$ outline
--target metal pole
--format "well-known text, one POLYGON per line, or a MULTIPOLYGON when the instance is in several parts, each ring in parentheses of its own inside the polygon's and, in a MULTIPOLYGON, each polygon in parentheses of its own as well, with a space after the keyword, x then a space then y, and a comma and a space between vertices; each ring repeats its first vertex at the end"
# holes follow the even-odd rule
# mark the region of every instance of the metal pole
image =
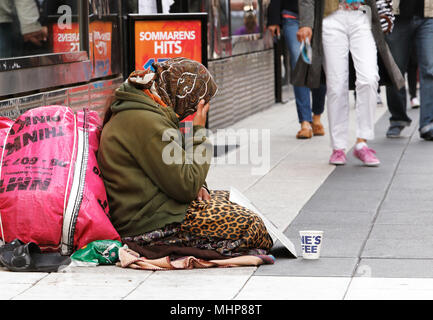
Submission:
POLYGON ((79 6, 78 7, 79 20, 80 38, 80 51, 86 51, 89 55, 89 8, 88 4, 89 4, 88 0, 82 0, 78 2, 79 6))
POLYGON ((281 58, 282 51, 281 44, 279 37, 276 37, 274 41, 274 55, 275 77, 275 98, 276 102, 282 102, 282 85, 281 58))

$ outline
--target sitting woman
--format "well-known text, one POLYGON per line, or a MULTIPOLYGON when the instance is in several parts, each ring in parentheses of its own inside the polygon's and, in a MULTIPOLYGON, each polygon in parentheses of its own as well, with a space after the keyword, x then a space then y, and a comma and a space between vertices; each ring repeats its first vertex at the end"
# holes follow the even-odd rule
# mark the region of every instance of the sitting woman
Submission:
POLYGON ((169 247, 203 249, 227 257, 250 254, 264 254, 272 247, 273 243, 262 220, 255 213, 230 201, 228 192, 222 191, 209 192, 205 182, 212 155, 211 145, 205 135, 196 136, 200 129, 204 129, 210 100, 216 93, 217 87, 209 71, 200 63, 182 58, 176 58, 153 65, 155 71, 135 71, 115 92, 114 99, 105 116, 98 155, 98 160, 107 191, 112 222, 125 243, 142 247, 165 248, 169 247), (179 121, 196 112, 190 134, 180 135, 179 121), (206 152, 205 161, 199 156, 206 152), (175 138, 174 131, 181 139, 175 138))

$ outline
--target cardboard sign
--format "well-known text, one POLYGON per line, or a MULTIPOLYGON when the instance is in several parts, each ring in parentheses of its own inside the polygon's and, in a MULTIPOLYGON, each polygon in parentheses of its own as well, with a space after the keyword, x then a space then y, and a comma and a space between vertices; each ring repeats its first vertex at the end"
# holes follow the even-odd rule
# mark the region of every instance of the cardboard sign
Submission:
POLYGON ((135 21, 135 22, 135 70, 145 70, 151 67, 152 63, 169 59, 169 58, 182 57, 202 62, 202 20, 182 20, 142 21, 135 21))
POLYGON ((276 226, 255 207, 240 191, 233 187, 230 187, 230 196, 229 200, 240 205, 245 207, 250 210, 256 213, 263 221, 269 233, 275 242, 275 238, 279 240, 287 249, 293 257, 293 258, 297 258, 296 248, 289 238, 286 237, 276 226))

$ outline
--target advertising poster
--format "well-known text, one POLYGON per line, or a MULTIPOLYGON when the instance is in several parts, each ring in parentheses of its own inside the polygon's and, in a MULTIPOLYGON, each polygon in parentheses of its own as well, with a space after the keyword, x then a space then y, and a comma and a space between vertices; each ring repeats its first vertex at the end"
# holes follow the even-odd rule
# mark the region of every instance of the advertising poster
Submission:
POLYGON ((111 54, 112 32, 112 21, 104 21, 96 20, 90 22, 89 26, 90 52, 90 56, 93 63, 93 76, 96 77, 105 76, 111 74, 111 54))
POLYGON ((53 47, 53 53, 77 52, 80 50, 79 29, 79 25, 77 22, 71 23, 70 28, 63 28, 59 27, 58 23, 52 23, 53 47))
POLYGON ((202 62, 202 22, 199 20, 168 20, 164 21, 135 21, 135 70, 146 69, 150 68, 153 62, 163 61, 169 58, 183 57, 202 62))
MULTIPOLYGON (((92 77, 99 77, 109 75, 111 74, 111 55, 112 33, 112 27, 113 23, 110 21, 104 21, 96 20, 89 23, 89 58, 92 63, 92 77)), ((80 43, 79 24, 76 22, 72 23, 70 28, 60 28, 57 23, 52 23, 53 45, 53 53, 57 53, 76 52, 80 51, 80 43)))
MULTIPOLYGON (((131 32, 130 37, 131 53, 129 63, 129 72, 136 70, 146 70, 152 67, 153 62, 161 62, 171 58, 182 57, 198 61, 207 67, 207 14, 172 14, 166 15, 162 14, 152 15, 129 15, 131 32)), ((194 114, 184 119, 182 123, 192 121, 194 114)))

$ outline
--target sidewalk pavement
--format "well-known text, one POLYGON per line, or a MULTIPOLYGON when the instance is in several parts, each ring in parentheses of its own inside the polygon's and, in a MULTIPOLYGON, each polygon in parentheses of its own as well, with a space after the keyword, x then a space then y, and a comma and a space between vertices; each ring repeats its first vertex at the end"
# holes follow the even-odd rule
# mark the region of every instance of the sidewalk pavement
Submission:
MULTIPOLYGON (((410 110, 414 125, 404 130, 401 139, 385 139, 388 120, 386 105, 378 105, 376 112, 377 123, 376 127, 377 139, 369 145, 375 148, 382 163, 379 168, 365 168, 349 153, 347 166, 336 168, 328 164, 330 153, 329 134, 309 140, 298 140, 294 138, 299 126, 293 98, 288 103, 275 105, 269 109, 243 120, 231 127, 235 131, 239 129, 270 129, 270 171, 254 176, 251 171, 258 164, 213 164, 207 180, 210 189, 228 189, 233 186, 242 192, 281 230, 291 239, 300 255, 299 230, 309 228, 325 230, 321 259, 313 261, 286 258, 278 242, 273 252, 276 258, 275 264, 256 267, 221 269, 202 269, 158 272, 124 269, 112 266, 84 267, 70 267, 58 273, 12 273, 0 268, 0 299, 95 299, 214 300, 323 299, 433 299, 433 235, 430 231, 433 226, 432 165, 433 145, 420 139, 417 132, 418 111, 410 110)), ((355 141, 355 110, 351 107, 351 142, 355 141)), ((226 156, 238 156, 247 146, 241 145, 226 156)), ((327 130, 326 114, 322 120, 327 130)))

